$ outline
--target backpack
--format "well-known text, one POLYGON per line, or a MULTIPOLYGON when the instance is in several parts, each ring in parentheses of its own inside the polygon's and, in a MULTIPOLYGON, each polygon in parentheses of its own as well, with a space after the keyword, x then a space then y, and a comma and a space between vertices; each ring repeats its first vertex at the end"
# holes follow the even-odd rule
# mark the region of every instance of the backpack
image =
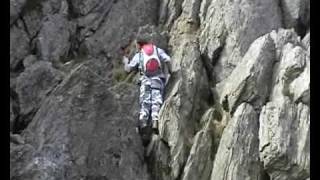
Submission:
POLYGON ((160 74, 161 72, 161 63, 157 47, 152 44, 144 44, 139 54, 139 66, 140 72, 148 77, 152 77, 160 74))

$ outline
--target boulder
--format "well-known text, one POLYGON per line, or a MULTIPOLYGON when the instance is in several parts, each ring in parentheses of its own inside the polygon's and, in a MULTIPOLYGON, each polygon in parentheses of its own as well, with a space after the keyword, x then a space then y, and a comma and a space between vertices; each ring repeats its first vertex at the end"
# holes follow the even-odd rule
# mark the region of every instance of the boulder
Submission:
POLYGON ((10 98, 10 133, 13 129, 13 127, 15 122, 15 118, 16 116, 14 112, 13 111, 13 105, 11 97, 10 98))
POLYGON ((29 68, 30 67, 35 63, 37 62, 37 57, 34 55, 28 55, 23 61, 23 65, 25 68, 29 68))
POLYGON ((171 177, 170 157, 170 150, 168 146, 160 137, 160 136, 153 134, 152 137, 151 141, 148 146, 145 152, 146 160, 147 164, 148 162, 148 168, 150 173, 151 171, 151 176, 153 180, 173 180, 172 175, 171 177))
POLYGON ((273 41, 269 34, 261 37, 254 41, 245 55, 241 61, 228 78, 223 81, 217 85, 217 90, 220 97, 219 103, 223 104, 223 101, 227 100, 227 106, 232 114, 240 103, 247 102, 252 104, 255 109, 260 109, 267 99, 270 91, 270 86, 272 75, 273 66, 275 58, 275 46, 273 41))
POLYGON ((26 0, 10 0, 10 25, 12 25, 19 17, 20 14, 21 16, 21 12, 24 6, 25 6, 26 0))
POLYGON ((294 45, 300 45, 301 43, 300 38, 294 30, 295 29, 283 29, 281 28, 277 30, 274 30, 269 33, 271 37, 274 41, 276 49, 276 60, 274 61, 280 61, 282 54, 282 50, 285 45, 289 43, 293 44, 294 45))
POLYGON ((310 104, 310 60, 309 58, 306 62, 306 66, 301 74, 294 80, 292 82, 289 86, 289 94, 292 95, 293 95, 293 99, 295 102, 296 103, 301 102, 309 106, 310 104))
POLYGON ((159 18, 159 25, 160 23, 163 27, 164 26, 169 29, 171 28, 175 21, 180 15, 182 11, 182 3, 185 1, 181 0, 162 0, 164 1, 160 1, 159 18))
POLYGON ((274 71, 272 85, 273 88, 270 95, 270 99, 273 101, 283 101, 284 96, 292 97, 293 96, 297 96, 297 93, 301 91, 307 91, 303 89, 305 89, 309 86, 307 80, 300 90, 296 89, 296 95, 292 95, 290 92, 290 85, 303 71, 306 66, 306 62, 307 56, 306 51, 299 46, 294 46, 293 44, 289 43, 283 47, 282 51, 282 55, 279 63, 275 66, 274 71))
POLYGON ((63 62, 65 62, 69 52, 70 48, 70 43, 69 39, 72 33, 73 34, 75 30, 75 26, 71 22, 66 19, 66 17, 60 14, 48 15, 46 20, 44 21, 41 29, 37 38, 37 48, 39 52, 41 60, 52 62, 57 68, 63 62), (56 35, 59 34, 59 36, 56 35))
POLYGON ((300 36, 304 36, 305 32, 306 34, 307 29, 310 25, 310 0, 282 0, 280 1, 281 5, 283 20, 285 28, 294 28, 297 33, 300 36))
POLYGON ((175 179, 182 173, 183 167, 187 160, 192 143, 192 139, 197 129, 197 122, 202 118, 197 115, 202 114, 207 107, 209 92, 207 76, 206 76, 200 56, 196 40, 187 38, 175 43, 181 43, 173 48, 174 53, 172 57, 175 61, 172 62, 173 70, 175 71, 176 77, 171 80, 173 84, 172 90, 167 92, 167 97, 160 111, 159 129, 160 137, 169 144, 171 160, 170 165, 172 169, 172 177, 175 179))
POLYGON ((233 117, 224 130, 222 136, 218 150, 214 160, 213 169, 211 175, 211 180, 222 180, 227 179, 248 180, 255 179, 262 180, 263 176, 262 172, 263 170, 259 160, 259 143, 258 134, 259 122, 258 115, 250 104, 242 103, 235 112, 233 117))
MULTIPOLYGON (((310 98, 310 58, 306 49, 300 41, 296 42, 287 42, 283 41, 283 45, 279 51, 279 58, 274 68, 272 84, 272 89, 270 94, 269 101, 262 109, 259 120, 260 121, 259 134, 260 143, 259 141, 260 158, 263 163, 264 168, 269 175, 271 179, 291 179, 295 180, 308 178, 310 175, 310 114, 309 106, 310 98)), ((282 39, 281 36, 276 39, 282 39)))
POLYGON ((147 0, 140 0, 136 1, 126 0, 119 0, 117 1, 106 1, 104 4, 99 1, 93 1, 98 4, 97 8, 93 8, 89 14, 84 17, 80 17, 79 22, 79 26, 83 29, 80 33, 80 39, 82 42, 80 48, 85 50, 89 54, 94 57, 103 55, 107 55, 112 57, 119 58, 119 48, 128 44, 134 39, 139 27, 148 24, 152 25, 156 23, 157 18, 157 3, 151 3, 147 0), (90 18, 87 20, 82 20, 82 18, 90 18))
MULTIPOLYGON (((25 139, 26 144, 30 144, 33 148, 29 154, 22 155, 23 160, 13 162, 12 166, 21 168, 17 172, 13 173, 13 178, 20 179, 34 179, 38 177, 41 179, 83 179, 138 179, 145 180, 150 179, 143 158, 143 147, 139 136, 135 130, 135 124, 138 117, 138 96, 137 87, 133 85, 121 84, 112 87, 102 79, 96 77, 98 73, 93 70, 100 68, 92 63, 89 64, 83 64, 74 69, 54 90, 49 97, 45 99, 37 113, 27 128, 23 131, 22 135, 25 139), (91 72, 85 66, 91 68, 91 72)), ((12 153, 9 159, 16 160, 16 153, 12 153)))
POLYGON ((272 179, 278 180, 283 179, 290 179, 295 180, 306 179, 310 174, 310 112, 309 107, 301 103, 297 104, 291 103, 288 97, 284 97, 284 101, 281 102, 277 101, 273 101, 266 104, 262 109, 259 120, 260 121, 259 136, 260 141, 259 144, 260 158, 263 163, 264 167, 272 179))
POLYGON ((211 1, 210 5, 202 11, 200 15, 201 23, 199 40, 200 38, 200 47, 201 53, 209 59, 213 65, 215 64, 213 72, 217 82, 219 82, 229 76, 234 68, 236 67, 249 48, 252 42, 261 36, 273 30, 281 27, 281 16, 278 1, 266 1, 262 0, 252 1, 238 1, 229 0, 225 1, 211 1))
POLYGON ((19 115, 23 117, 18 120, 22 121, 17 123, 25 124, 21 126, 27 125, 31 120, 36 112, 40 107, 43 100, 48 97, 48 96, 53 89, 63 79, 63 74, 59 71, 52 67, 50 62, 39 61, 31 66, 27 67, 25 71, 21 73, 17 79, 16 92, 19 99, 18 101, 19 105, 19 115))
POLYGON ((197 133, 194 138, 194 142, 191 148, 183 173, 181 177, 182 180, 208 180, 210 177, 212 169, 212 164, 214 156, 213 151, 213 125, 211 120, 209 120, 203 129, 198 132, 197 133))
POLYGON ((10 71, 16 71, 21 72, 23 69, 22 60, 28 55, 30 50, 29 47, 29 38, 27 34, 23 29, 22 26, 23 26, 21 21, 19 21, 17 26, 14 26, 10 28, 10 71))

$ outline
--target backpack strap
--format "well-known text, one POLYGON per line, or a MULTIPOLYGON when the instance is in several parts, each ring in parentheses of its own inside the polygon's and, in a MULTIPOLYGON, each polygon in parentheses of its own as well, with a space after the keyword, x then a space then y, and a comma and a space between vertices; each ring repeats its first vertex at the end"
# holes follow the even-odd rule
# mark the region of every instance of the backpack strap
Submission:
POLYGON ((159 55, 158 48, 159 47, 155 46, 157 55, 160 61, 161 61, 161 56, 159 55))
POLYGON ((140 74, 142 75, 144 71, 144 67, 142 66, 144 66, 143 62, 142 53, 140 49, 139 54, 139 66, 140 74))

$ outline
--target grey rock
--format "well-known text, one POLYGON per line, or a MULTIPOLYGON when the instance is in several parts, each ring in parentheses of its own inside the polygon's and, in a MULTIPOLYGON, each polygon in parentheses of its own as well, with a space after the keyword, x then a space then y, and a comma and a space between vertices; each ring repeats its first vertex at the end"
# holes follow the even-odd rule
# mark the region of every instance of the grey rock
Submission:
POLYGON ((13 106, 11 96, 10 99, 10 133, 12 131, 15 121, 15 117, 16 117, 13 111, 13 106))
MULTIPOLYGON (((290 85, 294 79, 295 79, 303 72, 304 68, 306 65, 306 57, 307 59, 306 51, 304 50, 299 46, 294 46, 293 44, 289 43, 283 47, 282 51, 282 55, 279 64, 276 65, 274 69, 273 79, 272 86, 273 88, 270 95, 270 99, 273 101, 283 101, 284 96, 286 96, 291 97, 290 90, 290 85)), ((308 87, 308 83, 306 80, 305 84, 302 89, 304 89, 308 87)))
POLYGON ((233 1, 211 1, 211 3, 207 9, 205 17, 207 18, 200 17, 201 21, 200 45, 201 53, 208 57, 214 65, 216 63, 214 67, 214 72, 217 83, 229 76, 232 71, 242 58, 247 51, 253 41, 259 37, 273 30, 281 27, 281 16, 278 1, 266 1, 262 0, 254 1, 233 1))
POLYGON ((64 16, 68 15, 68 4, 66 0, 50 0, 46 1, 42 1, 41 4, 43 14, 48 15, 59 14, 64 16))
POLYGON ((158 135, 153 135, 152 138, 151 143, 148 145, 146 155, 147 157, 148 167, 151 171, 152 177, 152 179, 157 180, 173 180, 173 179, 170 173, 171 173, 171 169, 169 165, 170 161, 170 151, 168 146, 161 139, 158 135))
POLYGON ((181 14, 176 19, 173 24, 171 28, 171 34, 173 40, 176 37, 174 36, 179 37, 183 34, 195 34, 198 29, 200 25, 200 21, 198 15, 200 11, 201 1, 193 0, 187 0, 183 2, 181 6, 181 14))
POLYGON ((224 99, 228 99, 228 108, 232 114, 235 111, 236 107, 243 102, 247 102, 252 104, 255 109, 259 109, 266 101, 270 91, 270 85, 272 78, 272 73, 273 65, 275 58, 275 46, 273 41, 269 34, 268 34, 259 38, 253 42, 248 51, 229 77, 222 82, 217 85, 217 90, 220 96, 219 102, 223 104, 224 99))
POLYGON ((10 28, 10 70, 13 71, 21 71, 21 66, 18 65, 21 64, 23 59, 29 54, 29 38, 26 32, 21 28, 22 24, 21 20, 18 24, 18 26, 14 26, 10 28))
POLYGON ((29 68, 30 67, 35 63, 37 62, 37 57, 34 55, 29 55, 23 60, 23 64, 25 68, 29 68))
POLYGON ((296 104, 291 103, 288 97, 284 97, 283 102, 273 101, 268 103, 263 108, 260 115, 260 120, 259 137, 260 141, 259 146, 260 154, 260 158, 263 162, 264 166, 271 178, 276 180, 285 179, 290 179, 295 180, 308 178, 310 174, 310 112, 308 107, 302 103, 296 104))
POLYGON ((106 4, 109 4, 113 2, 101 2, 100 0, 84 1, 86 2, 79 0, 71 0, 70 3, 74 13, 77 15, 82 16, 88 15, 90 13, 94 12, 94 11, 102 9, 106 4))
POLYGON ((10 142, 17 144, 25 144, 24 139, 18 134, 14 134, 10 133, 10 142))
MULTIPOLYGON (((139 136, 135 131, 135 123, 138 116, 138 96, 137 87, 133 85, 122 84, 112 87, 101 79, 96 77, 98 72, 89 71, 85 66, 91 68, 91 70, 103 68, 91 63, 78 66, 59 85, 42 104, 39 110, 32 121, 22 134, 26 142, 36 149, 36 153, 27 154, 22 157, 29 160, 19 162, 21 166, 13 163, 12 165, 16 167, 23 167, 22 165, 30 164, 27 168, 23 168, 13 176, 18 179, 29 179, 27 177, 45 179, 95 179, 99 178, 114 179, 139 179, 143 180, 150 179, 143 158, 143 147, 139 136)), ((13 153, 11 159, 17 158, 13 153)))
POLYGON ((159 23, 169 29, 171 28, 177 18, 181 15, 182 9, 182 3, 185 1, 181 0, 163 0, 165 1, 160 1, 160 6, 159 19, 159 23))
POLYGON ((307 49, 309 53, 307 54, 310 54, 310 30, 303 39, 302 41, 304 45, 307 49))
POLYGON ((200 22, 199 16, 198 15, 200 11, 201 1, 193 0, 185 0, 184 2, 183 0, 182 8, 183 8, 181 16, 185 16, 187 19, 187 23, 197 24, 196 25, 198 26, 200 22))
POLYGON ((174 72, 176 71, 176 76, 173 80, 172 78, 173 84, 172 90, 168 92, 167 98, 160 111, 159 132, 162 139, 167 142, 170 148, 171 161, 170 165, 172 168, 172 176, 175 180, 182 170, 184 164, 186 163, 194 134, 196 130, 197 122, 200 118, 197 114, 202 114, 205 108, 207 110, 208 91, 209 93, 208 82, 200 56, 196 40, 185 38, 181 42, 177 41, 178 44, 174 46, 172 59, 176 59, 172 63, 174 72))
MULTIPOLYGON (((97 12, 99 18, 104 17, 98 24, 98 28, 93 28, 89 25, 84 25, 85 27, 90 26, 89 34, 84 37, 81 37, 83 40, 81 47, 87 51, 87 53, 95 57, 108 54, 113 57, 119 57, 119 48, 124 46, 130 43, 134 38, 140 26, 148 24, 152 25, 156 23, 157 19, 157 3, 151 3, 147 0, 132 1, 128 0, 120 0, 118 1, 114 1, 110 6, 107 2, 106 7, 102 7, 103 13, 97 12), (118 13, 121 12, 121 15, 118 13)), ((92 19, 86 22, 94 22, 92 19)), ((87 33, 80 33, 82 34, 88 34, 87 33)))
MULTIPOLYGON (((167 0, 159 1, 139 0, 88 1, 74 0, 54 0, 38 1, 10 0, 10 9, 10 179, 139 179, 143 180, 212 179, 306 179, 310 177, 309 166, 310 162, 309 147, 310 57, 309 0, 283 0, 267 1, 261 0, 253 1, 167 0), (121 72, 119 47, 128 47, 131 56, 136 51, 134 39, 143 26, 148 28, 152 40, 171 55, 174 72, 165 90, 165 101, 160 113, 159 135, 154 135, 148 147, 144 151, 139 135, 134 131, 138 115, 138 86, 115 81, 115 72, 121 72), (21 133, 13 130, 23 121, 31 121, 21 133), (260 112, 260 131, 258 120, 260 112)), ((123 82, 129 82, 129 76, 123 82)))
POLYGON ((233 123, 229 123, 223 132, 223 133, 218 151, 215 157, 213 168, 211 175, 211 180, 235 179, 239 180, 250 179, 262 179, 262 168, 259 161, 259 143, 258 134, 259 122, 258 115, 255 111, 252 106, 246 103, 242 103, 237 109, 231 121, 233 123))
POLYGON ((280 61, 282 54, 282 50, 285 45, 289 43, 295 45, 301 45, 300 37, 297 34, 294 30, 295 29, 283 29, 281 28, 276 31, 274 30, 270 32, 270 35, 274 41, 276 48, 276 61, 280 61))
POLYGON ((31 48, 33 49, 35 48, 35 44, 34 40, 35 40, 42 26, 44 15, 42 11, 42 7, 40 3, 38 2, 36 2, 33 6, 29 7, 31 5, 26 6, 23 16, 20 18, 23 20, 25 27, 24 27, 26 32, 27 30, 28 34, 28 35, 32 42, 33 43, 31 48))
POLYGON ((307 105, 311 104, 310 103, 310 59, 307 59, 306 63, 306 67, 305 67, 303 72, 294 80, 292 82, 289 86, 289 94, 293 95, 293 99, 296 103, 300 101, 307 105))
POLYGON ((213 125, 211 120, 209 120, 203 129, 198 132, 195 136, 194 138, 194 142, 190 151, 188 159, 184 168, 184 169, 181 180, 185 180, 209 180, 211 173, 212 169, 213 155, 213 125))
POLYGON ((19 18, 19 14, 20 15, 23 8, 26 2, 26 0, 10 0, 10 25, 11 25, 19 18))
MULTIPOLYGON (((20 172, 25 170, 30 172, 29 173, 29 174, 33 174, 35 172, 30 171, 31 167, 35 165, 31 163, 31 157, 35 154, 35 150, 34 147, 29 144, 18 144, 11 142, 10 143, 10 179, 12 179, 17 178, 18 180, 17 175, 21 173, 20 172)), ((25 177, 21 177, 21 179, 31 179, 34 177, 30 176, 23 176, 25 177)))
POLYGON ((21 73, 17 79, 16 91, 19 98, 19 106, 20 112, 19 112, 21 116, 26 116, 31 115, 31 117, 25 117, 25 121, 29 121, 40 106, 42 101, 46 98, 52 89, 61 81, 63 77, 62 73, 52 67, 51 63, 42 61, 40 61, 27 68, 23 73, 21 73))
POLYGON ((43 25, 37 37, 37 47, 39 51, 41 59, 47 61, 53 62, 54 65, 57 66, 61 64, 64 60, 63 58, 66 58, 68 54, 70 48, 70 44, 69 39, 74 30, 75 26, 71 23, 62 15, 58 14, 53 14, 55 15, 49 15, 43 25), (59 34, 59 36, 56 35, 59 34))
POLYGON ((270 94, 269 102, 263 108, 260 114, 260 121, 259 136, 260 142, 259 146, 260 152, 260 158, 264 164, 264 168, 268 173, 272 179, 306 179, 309 175, 310 154, 309 149, 310 139, 309 110, 310 92, 309 88, 310 74, 310 58, 305 47, 297 37, 295 41, 290 41, 279 33, 278 42, 281 42, 279 47, 279 62, 274 66, 274 70, 272 84, 272 90, 270 94))
POLYGON ((291 28, 293 27, 300 36, 304 34, 310 24, 310 0, 281 0, 281 6, 283 13, 284 24, 285 28, 291 28))

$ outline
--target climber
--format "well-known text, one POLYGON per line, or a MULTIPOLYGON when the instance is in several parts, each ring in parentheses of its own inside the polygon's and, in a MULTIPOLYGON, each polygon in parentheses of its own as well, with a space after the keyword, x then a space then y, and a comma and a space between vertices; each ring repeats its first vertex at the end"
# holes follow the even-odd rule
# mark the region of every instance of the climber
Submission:
POLYGON ((138 36, 136 40, 136 44, 138 51, 134 56, 130 62, 126 54, 123 58, 124 67, 125 71, 130 72, 133 70, 139 70, 140 74, 139 84, 140 86, 140 96, 139 101, 140 105, 140 109, 138 127, 140 133, 142 131, 152 122, 152 130, 156 133, 158 133, 158 129, 159 111, 161 106, 163 102, 163 94, 165 86, 168 82, 170 75, 172 72, 170 63, 171 59, 168 54, 166 54, 164 50, 155 46, 152 42, 143 37, 138 36), (151 121, 149 121, 151 116, 151 121))

